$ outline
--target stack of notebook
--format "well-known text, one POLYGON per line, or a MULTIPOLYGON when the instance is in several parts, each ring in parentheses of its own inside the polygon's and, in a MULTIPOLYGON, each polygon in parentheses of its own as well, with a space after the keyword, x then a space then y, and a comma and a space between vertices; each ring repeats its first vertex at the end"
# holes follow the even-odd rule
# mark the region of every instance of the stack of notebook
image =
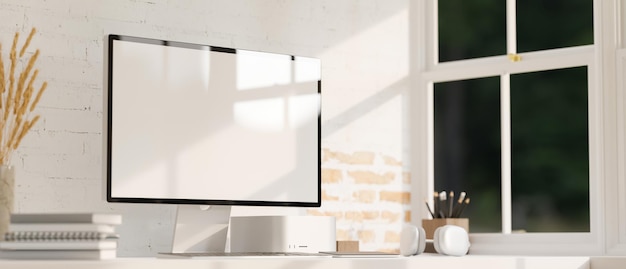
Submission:
POLYGON ((4 241, 0 241, 0 258, 11 259, 110 259, 116 257, 117 241, 118 236, 115 232, 115 227, 123 222, 121 215, 115 214, 87 213, 64 213, 60 214, 12 214, 8 232, 4 236, 4 241))

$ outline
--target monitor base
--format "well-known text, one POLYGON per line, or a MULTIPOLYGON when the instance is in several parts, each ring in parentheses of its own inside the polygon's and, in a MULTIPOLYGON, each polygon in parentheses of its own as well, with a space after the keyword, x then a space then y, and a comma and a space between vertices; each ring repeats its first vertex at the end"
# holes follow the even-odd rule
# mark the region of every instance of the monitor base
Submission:
POLYGON ((222 252, 227 251, 227 242, 228 228, 231 211, 231 206, 211 206, 207 208, 197 205, 178 205, 172 248, 172 253, 203 252, 222 252))

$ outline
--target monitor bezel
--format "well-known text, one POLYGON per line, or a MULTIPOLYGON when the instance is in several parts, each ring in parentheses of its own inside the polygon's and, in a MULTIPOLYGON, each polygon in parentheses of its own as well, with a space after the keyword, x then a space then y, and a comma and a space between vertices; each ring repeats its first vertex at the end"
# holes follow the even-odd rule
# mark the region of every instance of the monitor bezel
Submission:
MULTIPOLYGON (((107 52, 106 82, 105 105, 106 111, 103 115, 106 117, 104 127, 106 136, 104 140, 106 151, 105 161, 106 181, 106 201, 112 203, 127 203, 160 204, 197 205, 251 206, 270 206, 293 207, 321 207, 321 201, 322 176, 321 159, 321 77, 317 82, 317 92, 320 97, 320 107, 317 118, 318 129, 317 140, 317 160, 318 164, 317 187, 317 201, 313 202, 291 201, 272 201, 250 200, 230 200, 208 199, 181 199, 157 198, 116 197, 112 196, 111 160, 112 152, 112 124, 113 70, 114 48, 113 43, 116 41, 125 41, 156 45, 167 46, 201 50, 206 50, 224 53, 237 53, 239 49, 214 46, 176 41, 172 41, 141 37, 113 34, 108 34, 108 48, 104 50, 107 52)), ((293 62, 296 56, 290 55, 293 62)))

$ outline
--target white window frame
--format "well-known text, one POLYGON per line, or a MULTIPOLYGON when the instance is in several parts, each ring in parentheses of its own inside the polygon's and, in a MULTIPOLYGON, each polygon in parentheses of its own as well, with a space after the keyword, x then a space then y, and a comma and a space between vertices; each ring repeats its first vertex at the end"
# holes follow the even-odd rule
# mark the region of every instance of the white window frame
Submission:
MULTIPOLYGON (((413 185, 414 193, 419 194, 412 200, 415 217, 428 218, 423 200, 431 196, 434 189, 434 144, 433 83, 487 77, 500 76, 502 83, 508 85, 507 81, 511 74, 584 66, 588 67, 589 160, 590 233, 533 233, 515 234, 510 232, 510 208, 503 210, 503 233, 483 234, 471 234, 472 245, 471 253, 482 254, 597 255, 604 254, 608 245, 606 238, 616 234, 606 232, 616 230, 621 233, 617 244, 626 243, 626 230, 619 228, 619 224, 626 224, 626 212, 617 217, 621 222, 617 225, 605 223, 606 200, 604 193, 609 190, 604 181, 617 182, 613 179, 608 179, 607 175, 617 170, 618 165, 608 166, 605 159, 618 156, 607 154, 607 149, 616 148, 616 141, 607 134, 611 129, 615 130, 615 107, 605 107, 607 101, 618 99, 601 83, 608 78, 602 71, 606 69, 606 45, 622 39, 619 35, 622 31, 607 31, 607 24, 619 29, 615 24, 620 15, 620 0, 594 0, 594 44, 591 45, 524 53, 520 53, 522 61, 512 62, 506 55, 438 63, 437 6, 437 0, 423 0, 411 7, 420 18, 413 21, 419 26, 412 40, 421 45, 417 54, 418 58, 411 61, 415 76, 413 80, 416 90, 411 95, 412 111, 412 164, 416 184, 413 185)), ((510 162, 507 148, 503 146, 503 191, 510 193, 510 162)), ((509 143, 510 131, 508 107, 502 107, 503 111, 501 124, 503 143, 509 143)), ((515 42, 507 42, 507 53, 516 53, 515 42)), ((506 104, 509 91, 508 87, 502 87, 501 97, 506 104)), ((514 0, 507 0, 507 13, 514 14, 510 4, 514 0)), ((503 205, 510 205, 510 196, 503 195, 503 205)), ((614 211, 626 209, 626 200, 621 200, 620 207, 614 211)), ((626 192, 626 187, 622 183, 621 188, 626 192)), ((506 35, 512 35, 510 29, 506 35)))
POLYGON ((626 28, 626 3, 621 0, 603 1, 604 15, 602 29, 606 34, 603 39, 601 61, 604 68, 602 75, 602 80, 605 91, 605 108, 606 114, 605 125, 616 129, 605 128, 607 139, 615 139, 615 148, 607 148, 604 166, 606 170, 604 201, 605 205, 606 239, 606 255, 626 255, 626 197, 624 197, 626 190, 626 143, 626 28), (611 18, 615 23, 610 23, 611 18), (614 121, 615 126, 611 125, 614 121))
MULTIPOLYGON (((616 130, 617 148, 616 152, 617 156, 613 162, 607 161, 608 165, 617 167, 616 174, 613 175, 617 180, 607 180, 605 190, 607 234, 607 254, 614 255, 626 255, 626 168, 624 165, 626 162, 626 66, 626 49, 624 46, 626 41, 621 40, 621 49, 614 54, 615 73, 608 72, 604 77, 615 78, 616 86, 616 105, 617 111, 616 130)), ((626 14, 626 9, 624 9, 622 14, 626 14)))

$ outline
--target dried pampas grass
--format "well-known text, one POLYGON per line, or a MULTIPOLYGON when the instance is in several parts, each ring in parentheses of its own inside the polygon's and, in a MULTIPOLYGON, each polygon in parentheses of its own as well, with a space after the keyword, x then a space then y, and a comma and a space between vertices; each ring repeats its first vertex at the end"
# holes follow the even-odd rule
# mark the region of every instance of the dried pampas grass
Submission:
POLYGON ((32 38, 37 31, 34 27, 17 55, 17 45, 19 38, 19 34, 17 31, 15 34, 9 56, 8 66, 6 66, 2 54, 2 44, 0 44, 0 164, 8 164, 12 153, 20 144, 23 138, 26 134, 41 117, 38 115, 31 115, 47 86, 47 82, 43 82, 41 86, 36 91, 34 85, 39 72, 34 66, 39 56, 38 48, 32 55, 24 57, 32 38), (18 75, 16 70, 20 64, 27 63, 18 75), (9 69, 8 78, 6 76, 6 67, 9 69))

